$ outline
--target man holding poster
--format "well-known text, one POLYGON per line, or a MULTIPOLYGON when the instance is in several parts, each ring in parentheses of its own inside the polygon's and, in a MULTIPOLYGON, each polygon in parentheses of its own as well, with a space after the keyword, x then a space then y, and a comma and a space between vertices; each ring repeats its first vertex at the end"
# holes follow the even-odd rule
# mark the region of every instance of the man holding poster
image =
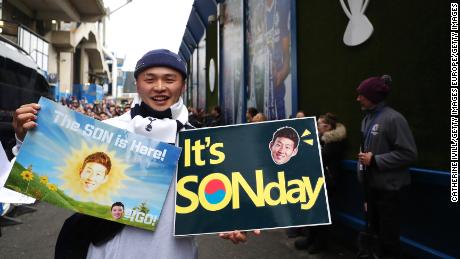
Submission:
MULTIPOLYGON (((175 182, 173 181, 169 188, 155 232, 147 231, 84 215, 77 213, 67 219, 63 226, 56 245, 55 258, 196 258, 197 254, 196 246, 193 237, 175 238, 173 235, 175 182)), ((133 102, 132 110, 118 117, 103 121, 115 127, 171 144, 176 143, 177 132, 192 127, 188 123, 188 112, 182 101, 181 95, 185 89, 187 73, 185 62, 176 54, 164 49, 158 49, 146 53, 137 63, 134 74, 139 98, 133 102)), ((17 137, 18 143, 13 150, 16 155, 27 131, 37 126, 36 120, 41 106, 37 104, 26 104, 16 110, 13 123, 17 137)), ((229 238, 236 243, 245 239, 245 234, 238 232, 234 232, 227 234, 223 234, 223 238, 229 238)))

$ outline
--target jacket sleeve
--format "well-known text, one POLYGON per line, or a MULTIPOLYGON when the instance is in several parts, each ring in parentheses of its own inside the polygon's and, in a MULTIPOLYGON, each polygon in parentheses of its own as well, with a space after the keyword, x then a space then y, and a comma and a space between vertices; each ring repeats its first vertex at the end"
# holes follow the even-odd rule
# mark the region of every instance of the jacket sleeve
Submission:
POLYGON ((15 135, 16 145, 12 148, 12 152, 14 156, 17 156, 19 152, 20 147, 21 147, 23 142, 19 140, 17 136, 16 137, 16 133, 15 135))
POLYGON ((82 214, 75 213, 64 222, 58 237, 55 248, 55 259, 77 259, 86 258, 86 257, 90 243, 96 245, 100 245, 110 240, 123 229, 124 225, 119 223, 82 214))
POLYGON ((415 142, 409 126, 405 118, 400 115, 399 116, 395 116, 389 120, 388 127, 387 135, 386 137, 390 144, 390 151, 386 153, 375 155, 375 161, 380 172, 409 166, 415 162, 417 158, 417 150, 415 142))

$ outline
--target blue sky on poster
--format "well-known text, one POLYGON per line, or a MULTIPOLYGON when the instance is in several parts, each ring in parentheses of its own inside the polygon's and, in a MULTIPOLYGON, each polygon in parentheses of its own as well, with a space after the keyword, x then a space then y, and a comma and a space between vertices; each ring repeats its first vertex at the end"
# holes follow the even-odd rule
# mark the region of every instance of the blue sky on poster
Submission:
MULTIPOLYGON (((179 49, 180 44, 191 9, 193 0, 133 0, 132 2, 124 6, 110 15, 107 27, 107 45, 110 51, 113 51, 117 57, 126 57, 123 70, 132 71, 138 59, 149 50, 160 48, 166 48, 177 53, 179 49)), ((114 10, 127 2, 127 0, 104 0, 104 5, 112 10, 114 10)))

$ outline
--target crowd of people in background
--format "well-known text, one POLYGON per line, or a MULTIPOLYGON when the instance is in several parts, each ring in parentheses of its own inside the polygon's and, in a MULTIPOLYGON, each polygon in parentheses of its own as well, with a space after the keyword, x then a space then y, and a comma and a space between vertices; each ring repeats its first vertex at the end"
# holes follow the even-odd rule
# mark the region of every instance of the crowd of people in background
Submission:
POLYGON ((61 98, 60 103, 65 106, 71 109, 88 116, 98 120, 103 120, 119 116, 125 113, 130 110, 132 100, 126 100, 118 104, 114 99, 109 99, 104 97, 102 100, 96 100, 93 102, 89 102, 85 99, 78 100, 75 96, 71 96, 67 98, 61 98))
MULTIPOLYGON (((75 111, 90 117, 101 121, 107 119, 117 117, 129 111, 130 112, 132 100, 127 100, 118 103, 113 99, 104 97, 102 100, 96 100, 92 103, 85 99, 78 99, 74 96, 69 96, 69 97, 60 99, 61 104, 75 111)), ((221 126, 225 125, 220 106, 215 106, 208 112, 202 108, 196 108, 192 106, 188 106, 189 118, 189 122, 196 128, 221 126)), ((263 112, 259 112, 256 108, 252 107, 247 109, 246 118, 248 123, 266 121, 267 117, 263 112)), ((305 117, 305 113, 300 110, 296 113, 296 118, 300 118, 305 117)))
MULTIPOLYGON (((101 121, 107 119, 117 117, 131 110, 132 99, 117 103, 114 99, 104 97, 102 100, 96 100, 93 102, 89 102, 85 99, 78 99, 74 96, 70 96, 66 98, 61 98, 60 103, 65 106, 73 110, 90 117, 101 121)), ((192 106, 188 106, 189 118, 189 122, 196 128, 221 126, 225 125, 220 106, 215 106, 208 112, 202 108, 196 108, 192 106)), ((267 121, 267 117, 263 112, 259 112, 255 107, 248 107, 246 115, 246 122, 249 123, 267 121)), ((300 110, 296 113, 295 118, 301 118, 306 117, 305 111, 300 110)))
POLYGON ((190 106, 188 107, 189 115, 189 121, 195 128, 210 127, 220 126, 224 125, 221 108, 218 106, 214 106, 210 112, 208 113, 203 109, 199 108, 199 109, 190 106))

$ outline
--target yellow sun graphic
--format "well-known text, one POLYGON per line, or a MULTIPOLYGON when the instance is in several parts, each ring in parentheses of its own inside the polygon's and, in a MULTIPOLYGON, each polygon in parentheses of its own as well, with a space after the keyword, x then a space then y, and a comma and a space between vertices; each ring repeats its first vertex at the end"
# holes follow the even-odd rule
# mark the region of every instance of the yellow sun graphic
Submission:
POLYGON ((22 176, 23 180, 29 181, 33 180, 33 175, 31 171, 26 170, 24 171, 20 174, 22 176))
POLYGON ((82 201, 90 201, 108 204, 112 201, 111 196, 117 194, 124 187, 123 180, 128 179, 128 177, 125 173, 125 171, 130 165, 123 163, 123 160, 117 157, 115 152, 109 150, 107 145, 96 145, 89 147, 86 143, 82 142, 81 146, 78 150, 71 148, 70 152, 62 159, 66 162, 63 167, 57 168, 61 172, 60 177, 63 182, 62 186, 60 188, 74 196, 78 196, 82 201), (84 189, 80 175, 84 160, 89 155, 96 153, 97 152, 102 152, 109 156, 111 163, 111 168, 107 176, 107 180, 96 189, 95 189, 90 192, 84 189))

